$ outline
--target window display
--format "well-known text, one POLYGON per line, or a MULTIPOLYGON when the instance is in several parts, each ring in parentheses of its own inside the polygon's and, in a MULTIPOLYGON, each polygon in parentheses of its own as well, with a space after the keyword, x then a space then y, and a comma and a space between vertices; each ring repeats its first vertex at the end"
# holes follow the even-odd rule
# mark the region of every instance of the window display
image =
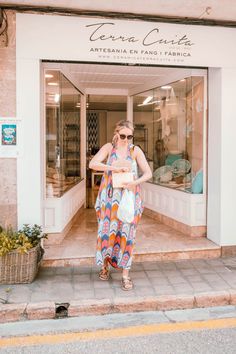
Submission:
POLYGON ((146 148, 138 141, 139 135, 134 134, 134 140, 143 150, 153 171, 153 177, 151 182, 157 184, 195 194, 203 193, 203 140, 204 102, 204 77, 198 76, 192 76, 139 94, 134 96, 134 125, 136 129, 140 129, 140 126, 147 130, 148 143, 146 148))
POLYGON ((46 197, 60 197, 69 189, 81 180, 80 175, 80 93, 61 72, 54 70, 46 70, 45 75, 45 91, 46 113, 46 197))

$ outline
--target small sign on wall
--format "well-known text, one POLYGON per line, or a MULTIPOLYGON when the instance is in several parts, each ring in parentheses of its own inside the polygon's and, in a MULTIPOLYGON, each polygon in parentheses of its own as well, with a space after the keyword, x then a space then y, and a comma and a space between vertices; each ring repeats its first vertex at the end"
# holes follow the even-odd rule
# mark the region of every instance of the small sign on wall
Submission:
POLYGON ((16 134, 17 130, 16 128, 16 124, 2 124, 2 145, 16 145, 16 134))
POLYGON ((0 117, 0 142, 1 140, 0 147, 0 158, 18 157, 19 156, 20 148, 19 141, 20 143, 20 123, 21 125, 20 119, 9 117, 0 117))

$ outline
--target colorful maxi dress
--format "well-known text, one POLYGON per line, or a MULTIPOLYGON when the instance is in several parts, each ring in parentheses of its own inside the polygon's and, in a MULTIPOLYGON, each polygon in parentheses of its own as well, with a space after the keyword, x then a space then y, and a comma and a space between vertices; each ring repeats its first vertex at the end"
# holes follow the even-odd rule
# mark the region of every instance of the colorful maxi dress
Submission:
MULTIPOLYGON (((96 255, 96 261, 97 265, 103 265, 105 258, 108 259, 109 263, 115 268, 130 269, 131 265, 137 225, 141 217, 143 211, 143 207, 140 190, 140 185, 135 186, 135 215, 133 223, 124 223, 117 218, 117 211, 122 195, 123 189, 112 187, 112 171, 108 171, 104 172, 95 205, 98 222, 98 233, 96 255)), ((138 170, 136 161, 133 157, 134 146, 130 144, 128 147, 126 159, 131 161, 132 170, 135 180, 138 176, 138 170)), ((107 162, 110 166, 118 158, 115 147, 113 147, 107 162)))

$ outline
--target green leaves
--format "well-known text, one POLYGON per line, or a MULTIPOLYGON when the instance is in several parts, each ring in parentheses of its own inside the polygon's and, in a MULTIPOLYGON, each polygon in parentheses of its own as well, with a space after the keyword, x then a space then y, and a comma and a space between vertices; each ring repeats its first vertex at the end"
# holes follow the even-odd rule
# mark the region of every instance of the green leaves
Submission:
POLYGON ((1 228, 0 231, 0 256, 3 256, 12 251, 16 250, 20 253, 27 253, 29 249, 33 248, 40 242, 42 238, 47 238, 47 234, 42 233, 42 227, 36 224, 32 226, 28 224, 24 224, 22 229, 18 231, 14 231, 10 226, 5 230, 1 228))
POLYGON ((42 232, 42 227, 36 224, 35 223, 32 227, 28 224, 24 224, 22 229, 18 231, 20 232, 18 233, 22 233, 27 236, 30 242, 33 246, 35 246, 39 243, 42 238, 47 238, 47 234, 43 233, 42 232))

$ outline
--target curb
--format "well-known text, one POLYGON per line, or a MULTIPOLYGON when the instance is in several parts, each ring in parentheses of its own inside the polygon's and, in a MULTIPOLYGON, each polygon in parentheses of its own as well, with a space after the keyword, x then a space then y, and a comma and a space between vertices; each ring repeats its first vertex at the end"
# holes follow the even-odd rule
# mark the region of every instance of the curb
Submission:
POLYGON ((72 301, 65 304, 58 304, 52 301, 48 302, 5 304, 0 304, 0 323, 31 320, 52 319, 64 317, 76 317, 86 315, 102 315, 114 313, 122 313, 148 311, 156 311, 199 308, 230 305, 236 305, 236 289, 231 289, 228 291, 224 291, 204 292, 193 295, 186 294, 154 296, 146 297, 130 297, 126 298, 122 297, 118 297, 114 299, 88 299, 72 301), (60 307, 64 309, 64 315, 62 316, 58 315, 57 310, 60 307))

